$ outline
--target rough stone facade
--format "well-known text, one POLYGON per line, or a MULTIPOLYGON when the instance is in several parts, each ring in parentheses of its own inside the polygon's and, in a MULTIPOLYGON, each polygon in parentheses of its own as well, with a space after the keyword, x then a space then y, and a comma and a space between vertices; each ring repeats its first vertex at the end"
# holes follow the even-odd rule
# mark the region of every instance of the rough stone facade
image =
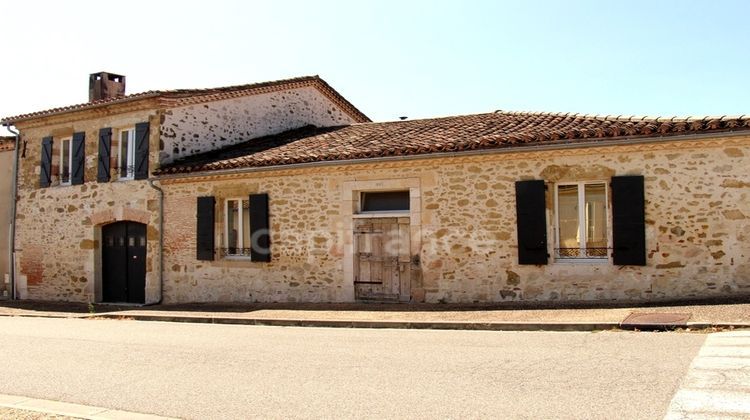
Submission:
MULTIPOLYGON (((113 181, 106 183, 97 183, 97 157, 99 129, 104 127, 121 128, 131 127, 140 122, 150 121, 150 168, 158 166, 159 122, 160 116, 157 110, 142 110, 101 117, 91 114, 89 119, 80 119, 71 122, 54 119, 48 123, 28 128, 21 126, 22 137, 29 145, 25 158, 20 159, 19 184, 19 196, 16 234, 18 267, 17 287, 20 298, 51 300, 92 301, 101 300, 101 271, 100 238, 102 226, 116 221, 129 220, 148 224, 148 250, 158 249, 158 193, 144 181, 118 181, 113 169, 113 181), (39 189, 41 144, 42 137, 51 136, 57 140, 81 131, 85 132, 86 165, 83 185, 61 186, 53 175, 53 186, 39 189)), ((146 293, 147 303, 159 300, 159 267, 158 252, 148 252, 147 258, 146 293)), ((59 141, 55 141, 53 148, 53 173, 55 173, 59 154, 59 141)))
MULTIPOLYGON (((28 146, 25 157, 20 160, 17 226, 17 290, 19 298, 72 301, 102 301, 102 291, 101 231, 103 226, 118 221, 132 221, 147 224, 146 303, 156 303, 161 297, 159 245, 159 193, 145 180, 119 181, 115 167, 117 152, 117 131, 147 120, 150 124, 149 151, 149 167, 152 171, 173 157, 172 150, 180 149, 180 156, 209 148, 218 147, 232 141, 247 140, 247 136, 263 135, 310 124, 321 126, 345 124, 354 122, 340 107, 312 88, 282 90, 274 93, 246 96, 183 107, 171 107, 155 98, 60 114, 38 117, 16 124, 28 146), (69 137, 76 132, 85 132, 85 184, 62 186, 55 175, 49 188, 39 188, 40 173, 41 143, 44 137, 53 136, 52 174, 56 174, 60 155, 60 139, 69 137), (112 182, 97 183, 98 148, 99 129, 112 127, 112 182)), ((165 221, 173 225, 182 222, 180 211, 165 216, 165 221)), ((195 226, 193 214, 189 226, 195 226)))
POLYGON ((274 134, 308 125, 323 127, 352 124, 356 122, 353 118, 321 94, 313 87, 305 87, 224 100, 198 104, 169 109, 166 113, 162 127, 163 150, 160 156, 162 163, 169 163, 177 159, 199 153, 220 148, 253 138, 274 134))
MULTIPOLYGON (((352 214, 356 212, 356 192, 381 187, 411 190, 412 245, 417 243, 422 277, 412 282, 412 297, 414 301, 441 302, 559 301, 641 301, 750 294, 750 209, 749 196, 750 136, 717 137, 713 138, 657 140, 651 143, 543 151, 503 153, 266 171, 223 176, 164 179, 166 227, 165 234, 165 302, 225 301, 253 302, 352 301, 352 214), (517 180, 544 179, 550 186, 557 182, 596 180, 608 181, 612 175, 643 175, 645 179, 647 266, 615 266, 610 259, 592 263, 555 262, 540 266, 518 265, 514 185, 517 180), (217 247, 221 237, 224 198, 241 197, 258 192, 270 194, 272 263, 227 260, 197 261, 195 246, 196 196, 216 196, 217 247)), ((547 190, 548 247, 551 256, 554 245, 553 188, 547 190)))

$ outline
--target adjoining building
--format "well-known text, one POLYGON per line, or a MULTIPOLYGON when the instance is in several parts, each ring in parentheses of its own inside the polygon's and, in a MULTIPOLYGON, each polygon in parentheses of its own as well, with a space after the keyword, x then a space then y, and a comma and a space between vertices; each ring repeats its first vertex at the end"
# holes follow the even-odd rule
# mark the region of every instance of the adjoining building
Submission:
POLYGON ((12 257, 9 251, 10 247, 10 231, 12 216, 12 188, 13 170, 15 151, 15 137, 6 137, 2 136, 0 139, 0 280, 0 299, 6 299, 10 297, 10 268, 12 265, 12 257))
MULTIPOLYGON (((643 301, 750 295, 750 234, 748 194, 750 190, 750 117, 658 118, 503 112, 375 124, 317 76, 219 89, 164 91, 94 99, 90 103, 9 118, 2 123, 16 125, 29 148, 20 168, 17 232, 17 288, 21 297, 58 300, 153 303, 158 302, 348 302, 359 300, 414 302, 584 301, 643 301)), ((91 78, 116 83, 123 77, 100 73, 91 78)))

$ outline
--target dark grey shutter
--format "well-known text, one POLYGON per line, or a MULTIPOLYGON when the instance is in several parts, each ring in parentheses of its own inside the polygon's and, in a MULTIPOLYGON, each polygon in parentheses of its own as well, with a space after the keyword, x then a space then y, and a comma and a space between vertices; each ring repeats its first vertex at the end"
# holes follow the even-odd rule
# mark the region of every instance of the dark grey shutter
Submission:
POLYGON ((110 128, 102 128, 99 132, 98 152, 97 179, 98 182, 109 182, 110 180, 111 151, 112 129, 110 128))
POLYGON ((547 235, 545 201, 545 185, 543 180, 532 180, 515 182, 516 196, 517 233, 518 243, 518 264, 540 265, 547 264, 548 259, 547 246, 547 235))
POLYGON ((136 124, 135 129, 135 156, 134 158, 135 170, 134 179, 147 179, 149 175, 149 123, 146 122, 136 124))
POLYGON ((51 184, 52 157, 53 137, 46 137, 42 139, 41 159, 40 164, 41 168, 40 177, 40 188, 49 187, 51 184))
POLYGON ((73 134, 72 141, 72 157, 71 180, 71 185, 80 185, 84 183, 85 165, 85 132, 78 132, 73 134))
POLYGON ((249 196, 250 216, 251 261, 267 262, 271 261, 270 239, 269 220, 269 196, 265 193, 260 194, 253 194, 249 196))
POLYGON ((613 227, 613 264, 618 265, 633 265, 642 266, 646 265, 645 228, 644 176, 618 176, 611 178, 613 227))
POLYGON ((215 201, 214 197, 198 197, 197 202, 197 218, 196 247, 198 260, 214 260, 214 235, 215 213, 215 201))

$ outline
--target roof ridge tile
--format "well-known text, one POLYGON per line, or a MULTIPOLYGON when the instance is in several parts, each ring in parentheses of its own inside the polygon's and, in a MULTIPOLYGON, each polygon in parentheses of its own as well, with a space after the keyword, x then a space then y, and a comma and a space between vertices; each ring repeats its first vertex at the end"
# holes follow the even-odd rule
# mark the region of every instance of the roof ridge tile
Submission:
POLYGON ((130 102, 153 97, 162 97, 175 100, 190 98, 196 100, 216 95, 216 100, 226 99, 245 95, 252 91, 266 89, 288 87, 293 88, 297 84, 312 82, 317 83, 332 96, 329 98, 345 109, 355 118, 365 121, 370 121, 368 117, 342 96, 318 75, 305 76, 246 84, 221 87, 188 89, 156 90, 151 90, 118 97, 52 108, 13 116, 0 119, 3 124, 12 124, 20 121, 54 115, 86 110, 104 106, 130 102))

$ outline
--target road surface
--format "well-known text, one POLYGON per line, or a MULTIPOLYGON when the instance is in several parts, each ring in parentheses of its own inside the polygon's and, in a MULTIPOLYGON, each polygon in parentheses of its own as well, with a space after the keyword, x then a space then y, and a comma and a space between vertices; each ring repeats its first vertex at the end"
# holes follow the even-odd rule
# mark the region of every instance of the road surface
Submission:
POLYGON ((440 417, 658 419, 685 408, 677 400, 670 406, 706 338, 707 334, 623 332, 569 333, 293 328, 128 321, 0 317, 0 358, 3 362, 0 393, 64 401, 183 418, 299 418, 322 417, 371 418, 431 418, 440 417))

